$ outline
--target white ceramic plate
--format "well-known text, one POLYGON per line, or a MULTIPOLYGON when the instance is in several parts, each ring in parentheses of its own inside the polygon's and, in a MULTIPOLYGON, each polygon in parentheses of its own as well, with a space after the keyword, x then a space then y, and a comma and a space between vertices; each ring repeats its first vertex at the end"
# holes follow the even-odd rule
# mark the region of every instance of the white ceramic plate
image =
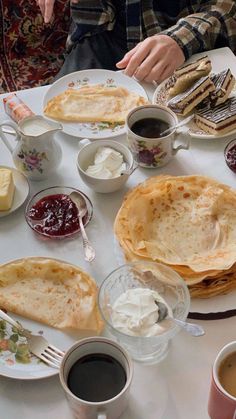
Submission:
MULTIPOLYGON (((236 129, 233 130, 225 134, 218 135, 214 135, 208 134, 202 130, 197 126, 193 120, 186 126, 189 128, 189 133, 192 138, 211 140, 228 138, 236 133, 236 129)), ((168 90, 166 88, 166 83, 167 85, 169 79, 167 79, 160 83, 156 89, 153 95, 152 103, 155 104, 161 104, 165 106, 167 105, 168 90)), ((231 97, 236 95, 236 91, 234 89, 230 96, 231 97)), ((177 116, 180 122, 184 117, 179 117, 177 114, 177 116)))
MULTIPOLYGON (((147 99, 147 95, 144 89, 138 82, 118 71, 118 72, 107 70, 93 69, 95 70, 87 70, 75 72, 65 76, 53 83, 45 95, 43 102, 43 109, 49 100, 69 88, 73 88, 77 89, 88 84, 103 84, 107 86, 121 86, 127 88, 129 91, 134 92, 147 99)), ((80 138, 101 139, 115 137, 125 133, 125 129, 124 125, 118 125, 112 128, 106 123, 84 123, 62 122, 64 132, 69 135, 80 138)))
MULTIPOLYGON (((10 377, 11 378, 25 380, 32 380, 46 378, 58 374, 59 370, 48 366, 32 354, 26 358, 27 363, 23 363, 22 356, 19 360, 19 355, 22 355, 22 348, 24 352, 24 347, 19 349, 15 346, 27 344, 27 340, 23 337, 19 336, 14 329, 12 331, 12 326, 4 322, 6 329, 2 327, 2 321, 0 317, 0 376, 10 377), (10 340, 16 343, 9 342, 10 340), (17 334, 18 336, 12 337, 17 334)), ((23 326, 25 328, 34 334, 38 334, 43 336, 53 345, 63 351, 65 351, 77 341, 92 334, 90 334, 85 332, 73 330, 66 332, 26 318, 24 318, 9 312, 8 314, 15 320, 20 322, 23 326)), ((58 262, 67 263, 67 262, 56 259, 58 262)), ((35 258, 44 259, 40 257, 35 258)))
MULTIPOLYGON (((18 335, 15 330, 12 330, 12 326, 1 320, 0 321, 0 375, 16 379, 30 380, 31 379, 39 379, 54 375, 58 373, 57 369, 49 367, 33 355, 28 353, 22 357, 20 356, 20 352, 28 350, 26 338, 18 335), (7 327, 3 329, 2 325, 7 327), (11 339, 17 340, 15 342, 11 339)), ((9 313, 12 318, 21 322, 24 326, 26 328, 36 334, 39 333, 46 337, 48 333, 44 332, 45 327, 37 324, 21 318, 11 313, 9 313)), ((49 333, 48 336, 52 339, 49 333)))
POLYGON ((29 192, 29 184, 27 178, 20 172, 16 169, 11 167, 1 165, 0 168, 6 168, 11 170, 13 174, 13 178, 15 186, 15 192, 11 209, 7 211, 0 211, 0 218, 6 216, 10 214, 19 208, 24 203, 28 196, 29 192))
MULTIPOLYGON (((9 345, 14 351, 18 351, 16 346, 12 348, 12 342, 9 343, 11 335, 18 335, 12 331, 12 326, 6 323, 6 327, 4 335, 3 335, 1 327, 2 322, 0 318, 0 376, 10 377, 16 379, 29 380, 40 379, 52 376, 58 374, 59 370, 48 366, 32 354, 28 357, 22 359, 17 356, 17 352, 11 352, 9 349, 9 345), (21 362, 27 359, 27 363, 21 362)), ((64 332, 34 321, 21 317, 9 312, 8 314, 15 320, 19 321, 25 328, 35 334, 39 334, 45 337, 49 342, 63 351, 65 351, 81 337, 78 333, 68 334, 64 332)), ((19 336, 15 346, 28 344, 26 338, 19 336)), ((20 353, 19 349, 18 353, 20 353)))

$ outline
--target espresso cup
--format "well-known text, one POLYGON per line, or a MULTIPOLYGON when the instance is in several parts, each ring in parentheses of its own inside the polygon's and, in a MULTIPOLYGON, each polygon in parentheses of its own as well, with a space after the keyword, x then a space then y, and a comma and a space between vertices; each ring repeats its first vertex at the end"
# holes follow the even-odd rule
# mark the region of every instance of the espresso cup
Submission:
POLYGON ((147 168, 156 168, 164 166, 175 156, 178 151, 182 149, 186 150, 189 149, 189 134, 181 132, 182 133, 177 134, 175 127, 178 122, 176 115, 169 108, 159 105, 144 105, 131 110, 127 117, 126 122, 127 142, 136 162, 141 166, 147 168), (173 126, 173 130, 166 135, 152 138, 139 135, 136 134, 132 129, 135 123, 144 119, 157 119, 163 121, 168 128, 173 126), (174 143, 178 136, 185 137, 185 144, 180 145, 175 148, 174 143))
MULTIPOLYGON (((61 384, 64 390, 67 400, 75 418, 80 419, 118 419, 127 406, 129 394, 133 373, 133 366, 131 358, 125 350, 118 344, 109 339, 102 337, 91 337, 76 342, 65 354, 61 363, 59 375, 61 384), (69 387, 68 376, 70 380, 70 373, 73 366, 80 360, 93 355, 95 356, 104 356, 110 357, 117 362, 119 366, 123 371, 126 377, 123 388, 111 398, 101 401, 88 401, 74 394, 69 387)), ((87 377, 85 363, 84 372, 87 377)))
POLYGON ((215 361, 213 365, 211 383, 209 399, 208 406, 208 412, 211 419, 236 419, 236 398, 229 394, 222 385, 219 378, 219 373, 222 363, 230 353, 236 352, 236 341, 233 341, 222 348, 217 356, 215 361))

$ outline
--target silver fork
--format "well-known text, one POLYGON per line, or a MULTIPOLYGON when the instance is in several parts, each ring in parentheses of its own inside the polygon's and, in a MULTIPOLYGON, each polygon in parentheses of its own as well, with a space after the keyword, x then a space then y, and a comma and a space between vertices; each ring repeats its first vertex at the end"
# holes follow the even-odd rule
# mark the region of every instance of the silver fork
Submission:
POLYGON ((28 331, 18 322, 14 320, 4 312, 5 311, 0 310, 0 318, 6 321, 15 327, 20 331, 22 335, 26 337, 28 344, 30 352, 34 354, 35 356, 39 358, 45 363, 54 368, 59 368, 62 359, 64 355, 62 351, 49 343, 43 336, 37 335, 32 334, 28 331))

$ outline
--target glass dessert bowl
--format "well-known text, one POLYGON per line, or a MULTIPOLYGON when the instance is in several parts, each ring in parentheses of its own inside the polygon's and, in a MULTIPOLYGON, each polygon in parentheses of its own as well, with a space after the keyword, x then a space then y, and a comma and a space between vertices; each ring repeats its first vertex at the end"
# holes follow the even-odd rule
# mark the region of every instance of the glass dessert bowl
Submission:
POLYGON ((186 319, 190 305, 190 297, 188 289, 184 281, 175 271, 164 265, 152 262, 140 261, 123 265, 110 273, 100 286, 98 298, 99 306, 102 316, 105 322, 107 331, 116 340, 128 350, 134 360, 145 363, 153 363, 161 361, 167 354, 170 340, 177 334, 180 329, 171 319, 171 317, 184 321, 186 319), (160 314, 159 303, 165 304, 167 308, 167 317, 161 321, 157 321, 160 314))
POLYGON ((82 219, 85 227, 88 224, 92 217, 93 213, 93 207, 91 201, 84 193, 77 189, 64 186, 56 186, 54 187, 46 188, 35 194, 29 201, 26 207, 25 214, 25 218, 29 226, 37 233, 45 237, 54 239, 70 237, 79 232, 80 230, 79 224, 78 209, 76 205, 69 196, 74 192, 78 193, 85 201, 87 208, 87 212, 82 219))

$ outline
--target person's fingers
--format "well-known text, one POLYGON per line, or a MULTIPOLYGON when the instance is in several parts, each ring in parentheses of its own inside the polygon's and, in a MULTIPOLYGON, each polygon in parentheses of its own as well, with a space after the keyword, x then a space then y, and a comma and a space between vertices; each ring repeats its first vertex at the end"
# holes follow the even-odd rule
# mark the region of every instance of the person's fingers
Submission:
POLYGON ((148 76, 145 77, 144 81, 148 82, 152 82, 155 81, 159 82, 160 79, 166 68, 168 64, 163 60, 164 61, 159 61, 152 69, 148 75, 148 76))
POLYGON ((176 68, 171 65, 167 65, 164 70, 161 74, 158 80, 159 84, 160 83, 169 77, 173 74, 176 68))
POLYGON ((136 71, 135 74, 135 78, 136 78, 140 81, 144 80, 149 74, 154 66, 158 63, 159 59, 159 54, 154 53, 150 53, 147 57, 140 65, 136 71))
POLYGON ((49 23, 52 17, 54 4, 54 0, 45 0, 45 4, 44 19, 45 23, 49 23))
POLYGON ((43 16, 44 18, 45 6, 45 0, 38 0, 37 3, 40 9, 41 13, 43 16))
POLYGON ((140 44, 139 49, 138 47, 136 51, 130 59, 128 64, 127 65, 124 73, 129 76, 132 77, 135 73, 140 65, 148 55, 150 51, 149 45, 147 44, 140 44))
POLYGON ((120 61, 116 63, 116 66, 119 68, 126 68, 127 65, 130 59, 134 54, 138 48, 139 44, 137 44, 136 47, 135 47, 124 55, 124 57, 120 61))

